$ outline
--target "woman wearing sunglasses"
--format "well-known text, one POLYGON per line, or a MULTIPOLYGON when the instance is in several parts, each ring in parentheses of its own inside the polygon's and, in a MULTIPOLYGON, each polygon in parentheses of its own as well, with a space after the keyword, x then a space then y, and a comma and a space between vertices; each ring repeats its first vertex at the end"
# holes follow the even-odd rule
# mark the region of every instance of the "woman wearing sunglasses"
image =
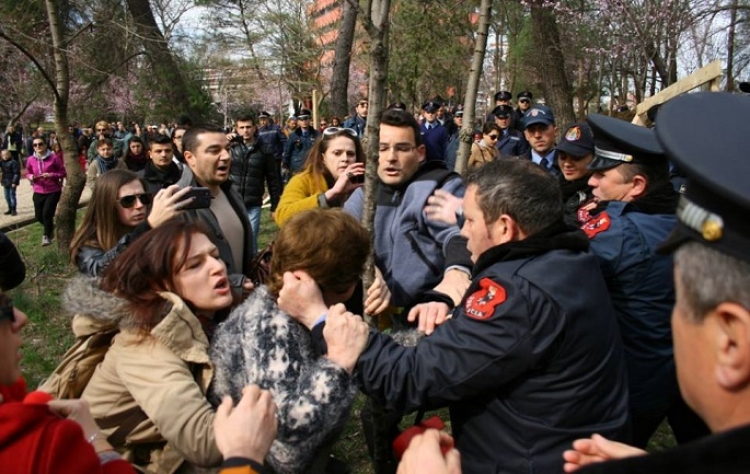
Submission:
POLYGON ((556 147, 558 164, 561 171, 559 181, 561 187, 566 219, 573 224, 581 224, 587 221, 587 211, 583 209, 579 218, 579 208, 584 207, 593 199, 592 187, 587 184, 592 173, 588 168, 594 156, 594 141, 592 132, 587 122, 581 122, 569 126, 556 147))
POLYGON ((281 226, 287 220, 301 211, 317 208, 341 207, 351 193, 362 185, 365 171, 365 155, 356 132, 350 128, 330 127, 324 130, 320 137, 311 148, 301 172, 292 177, 284 189, 275 213, 276 222, 281 226))
POLYGON ((499 157, 499 153, 496 147, 497 142, 502 133, 502 131, 499 126, 492 122, 488 122, 483 126, 482 133, 482 138, 479 142, 473 143, 468 163, 468 171, 472 171, 487 163, 495 160, 499 157))
POLYGON ((44 231, 42 241, 42 246, 50 245, 54 235, 54 216, 61 194, 63 180, 66 176, 66 172, 61 154, 55 154, 49 150, 46 141, 42 138, 34 138, 32 145, 34 152, 27 160, 26 175, 33 187, 33 200, 36 219, 43 225, 44 231))
POLYGON ((134 172, 124 170, 113 170, 99 177, 82 222, 71 242, 71 259, 82 273, 89 276, 100 276, 109 264, 133 242, 145 232, 162 224, 179 213, 182 198, 191 188, 180 189, 177 184, 161 190, 153 197, 145 192, 143 183, 134 172), (150 213, 147 208, 153 202, 150 213))

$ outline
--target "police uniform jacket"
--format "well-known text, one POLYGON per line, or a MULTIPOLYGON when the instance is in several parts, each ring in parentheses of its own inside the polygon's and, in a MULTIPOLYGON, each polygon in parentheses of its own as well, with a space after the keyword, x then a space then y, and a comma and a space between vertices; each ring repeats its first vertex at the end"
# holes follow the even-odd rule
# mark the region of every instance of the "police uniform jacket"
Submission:
POLYGON ((272 155, 277 160, 281 160, 284 152, 284 146, 287 140, 286 136, 278 125, 273 124, 269 124, 258 128, 257 133, 261 148, 264 154, 272 155))
POLYGON ((503 156, 519 156, 524 155, 529 152, 530 147, 522 133, 514 129, 509 128, 503 131, 503 137, 499 138, 495 146, 503 156))
POLYGON ((449 137, 448 130, 436 120, 436 121, 429 125, 426 121, 420 125, 422 140, 426 147, 428 161, 445 161, 449 137))
POLYGON ((586 237, 575 228, 560 223, 524 240, 493 247, 480 256, 474 267, 474 278, 454 316, 415 347, 402 347, 388 336, 372 331, 367 345, 356 366, 355 376, 363 391, 394 409, 409 411, 424 405, 448 404, 454 434, 465 474, 498 472, 549 474, 562 472, 562 453, 576 439, 599 433, 621 440, 627 421, 627 394, 621 344, 613 310, 596 258, 587 252, 586 237), (580 281, 586 281, 586 289, 582 292, 580 281))
POLYGON ((654 209, 649 209, 648 202, 630 202, 610 201, 604 210, 596 214, 582 227, 590 239, 592 252, 597 256, 612 299, 623 339, 630 391, 630 410, 636 416, 658 416, 664 413, 678 392, 674 361, 670 320, 675 298, 671 256, 657 254, 656 249, 665 240, 677 222, 673 212, 676 201, 661 193, 654 193, 649 201, 663 201, 654 209))
MULTIPOLYGON (((460 229, 456 226, 428 220, 423 212, 428 198, 438 187, 460 197, 464 195, 465 187, 460 176, 445 169, 441 162, 423 164, 412 179, 402 187, 391 187, 380 183, 378 188, 374 224, 375 234, 374 251, 376 264, 381 270, 388 287, 392 291, 391 304, 401 307, 410 307, 419 302, 424 292, 433 288, 440 282, 446 269, 453 265, 471 267, 470 257, 466 249, 466 241, 460 235, 460 229)), ((358 188, 344 204, 344 209, 360 219, 363 207, 363 188, 358 188)))
POLYGON ((289 136, 283 156, 283 163, 293 175, 302 169, 307 157, 309 151, 319 134, 314 128, 309 127, 306 134, 304 135, 301 127, 297 127, 289 136))

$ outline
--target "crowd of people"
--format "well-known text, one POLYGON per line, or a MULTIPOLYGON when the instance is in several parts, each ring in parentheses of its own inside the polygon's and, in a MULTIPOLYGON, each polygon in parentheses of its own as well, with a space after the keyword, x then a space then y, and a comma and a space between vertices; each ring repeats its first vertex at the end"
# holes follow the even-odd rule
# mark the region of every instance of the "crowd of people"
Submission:
MULTIPOLYGON (((63 300, 77 342, 73 354, 91 356, 95 337, 105 341, 85 380, 66 379, 64 362, 39 389, 29 395, 18 368, 21 332, 28 319, 6 296, 25 277, 17 272, 0 276, 0 463, 22 472, 49 472, 64 462, 90 472, 178 472, 195 467, 234 472, 320 473, 343 472, 331 451, 349 417, 357 390, 366 395, 361 426, 376 474, 529 472, 746 472, 750 466, 744 446, 750 429, 750 245, 750 195, 743 179, 742 132, 725 127, 750 111, 746 97, 720 93, 699 93, 673 99, 657 115, 658 128, 644 128, 598 114, 558 131, 554 112, 523 90, 514 109, 510 92, 502 90, 472 149, 468 172, 461 176, 450 167, 463 114, 430 100, 423 105, 420 120, 401 103, 392 104, 380 116, 373 239, 363 227, 365 157, 361 143, 368 117, 366 100, 359 100, 347 122, 315 129, 305 109, 282 128, 265 112, 239 116, 231 132, 215 126, 187 124, 141 139, 119 124, 111 137, 103 122, 87 149, 93 195, 69 250, 79 274, 68 283, 63 300), (452 435, 422 427, 398 460, 399 426, 405 414, 440 407, 449 407, 452 435), (259 280, 253 268, 265 192, 280 229, 273 242, 269 272, 259 280), (680 447, 647 456, 644 450, 653 434, 666 419, 680 447), (693 110, 703 110, 712 133, 688 119, 693 110), (369 256, 375 265, 373 282, 365 288, 362 279, 369 256), (376 319, 376 328, 363 322, 364 313, 376 319)), ((36 137, 26 165, 43 221, 63 178, 45 139, 36 137)), ((0 234, 1 268, 23 268, 23 262, 5 236, 0 234)), ((9 149, 3 162, 16 160, 9 149)))

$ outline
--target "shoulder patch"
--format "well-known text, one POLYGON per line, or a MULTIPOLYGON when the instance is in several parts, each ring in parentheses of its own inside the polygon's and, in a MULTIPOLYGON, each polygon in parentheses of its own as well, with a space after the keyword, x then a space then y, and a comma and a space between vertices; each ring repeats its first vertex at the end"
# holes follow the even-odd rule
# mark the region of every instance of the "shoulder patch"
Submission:
POLYGON ((467 298, 464 309, 467 316, 473 319, 481 321, 489 319, 494 313, 496 307, 506 301, 507 297, 505 289, 500 284, 495 282, 489 278, 482 278, 479 283, 479 289, 477 290, 467 298))
POLYGON ((611 224, 611 219, 607 212, 603 211, 583 225, 581 229, 585 232, 589 239, 593 239, 597 235, 602 232, 606 231, 610 228, 611 224))

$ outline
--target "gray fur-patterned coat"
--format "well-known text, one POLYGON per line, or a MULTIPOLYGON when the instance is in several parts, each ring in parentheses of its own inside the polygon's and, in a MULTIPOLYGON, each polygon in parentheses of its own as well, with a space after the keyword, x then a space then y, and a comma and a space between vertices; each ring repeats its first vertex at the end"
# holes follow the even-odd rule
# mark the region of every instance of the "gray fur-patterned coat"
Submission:
POLYGON ((211 344, 210 355, 215 371, 208 397, 215 406, 220 402, 221 397, 228 394, 237 402, 241 397, 242 387, 253 383, 271 392, 277 406, 278 432, 266 460, 278 474, 303 472, 314 458, 317 450, 344 426, 356 394, 356 389, 348 372, 323 357, 318 357, 313 348, 310 331, 279 309, 274 298, 265 286, 261 286, 218 327, 211 344))

